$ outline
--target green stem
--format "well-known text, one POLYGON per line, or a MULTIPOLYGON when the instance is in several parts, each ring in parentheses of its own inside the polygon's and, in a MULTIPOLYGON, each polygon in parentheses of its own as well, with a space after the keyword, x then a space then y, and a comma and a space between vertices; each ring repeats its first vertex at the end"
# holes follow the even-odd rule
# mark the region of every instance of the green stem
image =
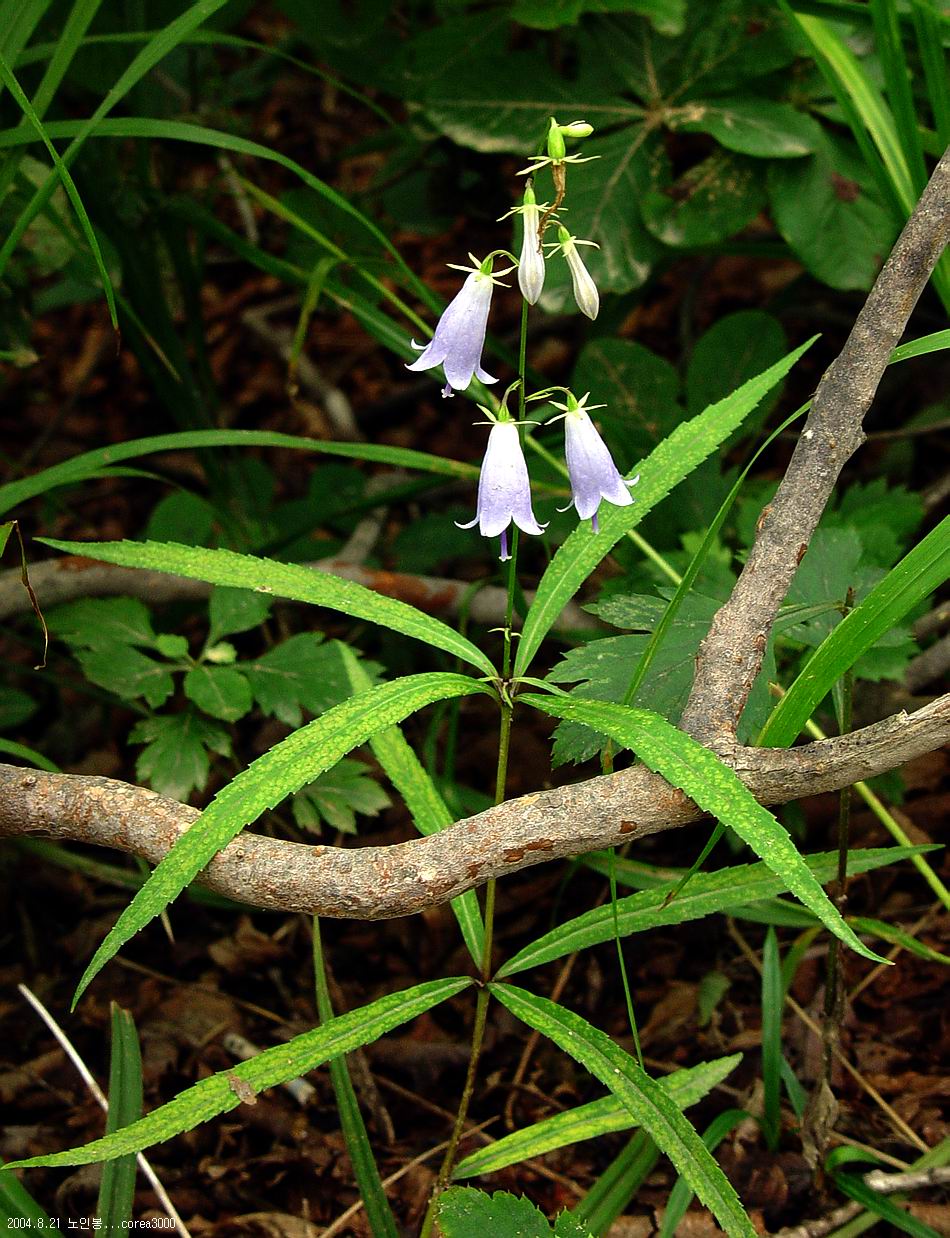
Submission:
MULTIPOLYGON (((474 1091, 478 1065, 486 1028, 489 999, 487 984, 491 977, 491 966, 496 887, 495 878, 486 883, 484 910, 484 946, 481 964, 482 987, 478 991, 473 1025, 471 1051, 460 1103, 441 1167, 431 1195, 420 1232, 420 1238, 431 1238, 435 1223, 439 1197, 448 1185, 474 1091)), ((513 710, 513 703, 509 695, 509 681, 511 673, 511 640, 517 579, 518 531, 512 527, 511 556, 508 562, 507 597, 504 634, 502 678, 500 698, 501 712, 494 798, 496 806, 505 800, 513 710)), ((525 387, 528 305, 523 301, 519 355, 519 420, 523 425, 526 405, 525 387)))

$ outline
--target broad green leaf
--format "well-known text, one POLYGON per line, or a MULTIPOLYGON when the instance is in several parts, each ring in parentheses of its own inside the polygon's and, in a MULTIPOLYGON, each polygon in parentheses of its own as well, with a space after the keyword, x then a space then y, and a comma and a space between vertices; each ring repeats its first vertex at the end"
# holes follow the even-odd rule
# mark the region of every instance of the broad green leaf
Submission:
POLYGON ((272 602, 267 596, 253 590, 216 587, 212 592, 209 604, 209 629, 208 644, 214 644, 223 637, 255 629, 268 618, 272 602))
POLYGON ((391 803, 389 797, 372 776, 370 768, 362 761, 343 758, 332 768, 294 794, 292 808, 295 821, 301 828, 319 833, 324 822, 332 829, 351 834, 356 832, 356 815, 376 816, 391 803))
POLYGON ((274 746, 220 790, 202 814, 176 842, 122 914, 96 952, 79 983, 74 1004, 96 974, 130 938, 174 900, 218 852, 246 826, 336 763, 339 759, 373 735, 435 701, 482 692, 491 694, 489 689, 469 676, 445 673, 414 675, 372 688, 331 709, 274 746))
POLYGON ((174 692, 174 682, 168 663, 158 662, 133 646, 116 644, 93 649, 76 649, 75 655, 89 681, 124 699, 131 700, 141 696, 152 709, 160 708, 174 692))
POLYGON ((676 35, 682 32, 685 16, 685 0, 515 0, 511 13, 512 19, 529 27, 548 30, 576 24, 580 16, 586 12, 599 13, 607 12, 639 14, 649 19, 660 34, 676 35))
POLYGON ((235 722, 249 712, 253 704, 253 696, 247 677, 235 667, 203 664, 193 668, 186 673, 183 684, 185 696, 201 710, 212 717, 227 722, 235 722))
POLYGON ((144 1150, 239 1106, 243 1099, 302 1075, 336 1057, 374 1041, 387 1032, 456 995, 473 983, 468 977, 456 977, 427 982, 396 994, 389 994, 364 1007, 333 1018, 320 1027, 262 1051, 253 1058, 200 1081, 133 1124, 78 1148, 11 1163, 4 1168, 89 1164, 144 1150))
POLYGON ((648 231, 667 246, 688 248, 719 243, 744 228, 761 211, 765 198, 759 167, 748 157, 717 149, 701 162, 682 172, 672 183, 663 159, 656 157, 651 162, 651 180, 640 200, 640 208, 648 231))
POLYGON ((52 539, 40 539, 55 549, 129 567, 147 568, 223 585, 246 588, 338 610, 350 616, 376 623, 439 648, 473 665, 491 677, 495 673, 491 662, 479 648, 447 625, 409 605, 316 569, 265 559, 221 549, 212 550, 169 543, 134 542, 96 543, 65 542, 52 539))
POLYGON ((593 392, 595 402, 606 404, 595 416, 613 442, 622 448, 617 461, 621 465, 630 462, 650 451, 683 420, 684 414, 679 402, 680 377, 672 364, 640 343, 625 339, 602 337, 589 342, 581 351, 572 379, 572 388, 579 393, 593 392))
MULTIPOLYGON (((413 56, 421 67, 417 81, 406 88, 410 102, 420 105, 430 123, 458 144, 485 152, 512 152, 527 160, 545 136, 551 114, 563 118, 582 116, 598 129, 638 119, 644 110, 612 90, 603 75, 585 74, 576 82, 552 72, 543 50, 510 50, 499 56, 499 42, 507 39, 507 15, 497 12, 466 16, 427 31, 412 41, 413 56)), ((572 203, 575 183, 580 186, 583 176, 571 177, 572 203)), ((590 140, 579 153, 587 156, 590 140)))
POLYGON ((519 698, 546 713, 585 722, 605 732, 620 745, 633 751, 646 765, 683 790, 702 809, 732 828, 785 883, 787 888, 824 923, 826 927, 859 954, 876 962, 883 961, 861 943, 832 903, 776 817, 757 802, 732 769, 725 765, 715 754, 653 712, 611 704, 529 694, 519 698))
POLYGON ((560 547, 542 577, 526 618, 513 667, 515 677, 525 674, 542 641, 563 608, 617 542, 678 483, 722 444, 762 398, 781 380, 810 345, 810 341, 724 399, 706 409, 701 415, 679 426, 633 471, 640 474, 633 504, 623 508, 602 504, 599 533, 595 534, 585 524, 578 527, 560 547))
POLYGON ((94 649, 106 648, 123 644, 154 648, 156 639, 148 607, 140 599, 124 597, 81 599, 58 606, 51 614, 49 620, 52 635, 73 645, 94 649))
MULTIPOLYGON (((142 1115, 143 1098, 141 1053, 134 1021, 131 1014, 113 1002, 111 1009, 112 1038, 106 1131, 111 1133, 140 1119, 142 1115)), ((137 1168, 135 1154, 131 1154, 108 1161, 103 1167, 96 1212, 107 1235, 116 1234, 128 1229, 134 1199, 137 1168)))
POLYGON ((553 1231, 541 1211, 528 1198, 497 1190, 491 1195, 471 1187, 452 1187, 440 1197, 438 1207, 438 1229, 445 1238, 484 1238, 488 1234, 521 1238, 552 1238, 553 1231))
MULTIPOLYGON (((786 891, 788 884, 764 862, 735 866, 715 871, 695 873, 677 897, 667 901, 679 883, 679 877, 617 900, 617 930, 622 937, 667 925, 682 923, 718 913, 737 914, 786 891)), ((558 926, 520 950, 503 964, 496 974, 502 978, 613 939, 615 934, 614 914, 611 905, 592 909, 558 926)), ((854 849, 849 852, 848 871, 852 875, 896 863, 918 852, 911 847, 854 849)), ((836 851, 802 858, 817 882, 826 883, 836 878, 838 860, 836 851)), ((618 871, 618 881, 623 879, 622 871, 618 871)))
MULTIPOLYGON (((241 665, 250 683, 257 703, 264 712, 293 727, 300 726, 303 709, 317 715, 345 699, 352 693, 345 662, 350 648, 339 641, 324 641, 320 632, 296 633, 255 660, 241 665)), ((367 687, 378 681, 378 663, 362 661, 367 687)))
POLYGON ((946 518, 907 554, 835 628, 811 658, 774 710, 759 737, 761 746, 786 747, 795 740, 821 700, 845 671, 918 602, 945 582, 950 574, 950 516, 946 518))
MULTIPOLYGON (((786 354, 787 346, 784 329, 775 317, 763 310, 751 309, 729 314, 719 320, 699 338, 689 358, 685 384, 688 415, 696 415, 712 401, 723 398, 743 383, 779 361, 786 354)), ((762 401, 756 421, 761 420, 779 397, 782 386, 776 386, 767 398, 762 401)))
MULTIPOLYGON (((373 753, 395 789, 402 797, 417 830, 425 836, 441 831, 454 823, 454 818, 438 789, 397 726, 393 726, 376 734, 369 742, 373 753)), ((450 904, 459 924, 465 943, 476 966, 482 966, 484 951, 484 926, 476 892, 472 889, 452 899, 450 904)), ((342 656, 350 685, 353 691, 365 691, 371 684, 365 662, 358 661, 350 647, 341 646, 342 656)))
MULTIPOLYGON (((652 709, 672 722, 678 721, 691 687, 697 652, 722 601, 694 591, 685 597, 674 622, 651 662, 638 690, 639 697, 650 702, 652 709)), ((546 678, 554 684, 578 683, 571 696, 622 703, 652 637, 638 633, 598 638, 567 651, 546 678)), ((667 598, 633 595, 619 595, 588 607, 599 617, 619 627, 640 629, 652 634, 668 606, 667 598)), ((571 760, 577 764, 592 758, 604 747, 604 737, 588 727, 561 721, 555 733, 552 760, 556 766, 571 760)))
MULTIPOLYGON (((636 1124, 627 1108, 615 1096, 611 1095, 555 1115, 476 1150, 458 1164, 452 1178, 463 1178, 496 1171, 529 1158, 597 1136, 631 1128, 636 1124)), ((667 1093, 679 1109, 684 1109, 698 1102, 731 1073, 742 1059, 740 1053, 677 1071, 656 1080, 667 1093)))
POLYGON ((136 775, 139 781, 149 786, 160 794, 182 801, 187 801, 193 790, 204 790, 209 774, 209 751, 225 756, 231 755, 230 736, 222 727, 189 708, 182 712, 157 715, 136 722, 128 734, 130 744, 146 744, 136 761, 136 775))
POLYGON ((771 213, 777 227, 794 252, 816 278, 836 289, 869 289, 894 240, 895 230, 892 214, 879 195, 872 176, 851 144, 823 130, 815 153, 801 160, 775 162, 767 171, 771 213))
POLYGON ((0 486, 0 513, 56 487, 73 484, 104 475, 109 466, 131 458, 174 450, 188 450, 204 447, 239 446, 256 446, 293 449, 393 465, 399 468, 412 469, 477 481, 479 467, 425 453, 386 445, 326 442, 268 431, 236 430, 207 430, 182 432, 150 437, 112 445, 81 454, 29 477, 0 486))
POLYGON ((814 119, 789 104, 753 96, 736 96, 692 101, 680 110, 669 113, 669 125, 675 129, 704 132, 712 135, 726 148, 747 155, 768 158, 785 159, 801 157, 814 151, 821 135, 821 128, 814 119))
MULTIPOLYGON (((569 175, 570 212, 566 217, 572 232, 595 241, 600 249, 583 248, 583 259, 599 289, 603 291, 626 292, 643 285, 663 250, 644 225, 638 203, 650 182, 654 143, 647 130, 636 124, 602 138, 594 137, 583 143, 583 157, 597 156, 596 161, 576 168, 569 175)), ((569 272, 563 256, 555 254, 547 264, 541 307, 552 310, 573 304, 569 272)), ((554 195, 542 172, 538 177, 538 192, 550 200, 554 195)))
POLYGON ((13 729, 29 718, 35 711, 37 707, 36 703, 28 694, 4 684, 0 684, 0 732, 13 729))
POLYGON ((517 1017, 550 1039, 608 1088, 687 1180, 701 1201, 708 1207, 731 1238, 752 1238, 756 1231, 743 1209, 736 1193, 696 1132, 661 1085, 638 1067, 634 1060, 607 1035, 577 1015, 547 1000, 506 984, 491 983, 492 994, 517 1017))

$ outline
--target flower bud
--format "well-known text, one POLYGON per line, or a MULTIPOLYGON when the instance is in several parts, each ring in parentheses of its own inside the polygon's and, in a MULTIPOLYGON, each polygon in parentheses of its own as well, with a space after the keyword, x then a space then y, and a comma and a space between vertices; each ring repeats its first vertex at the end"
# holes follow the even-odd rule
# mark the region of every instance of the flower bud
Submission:
POLYGON ((570 235, 565 227, 561 226, 558 232, 558 239, 571 274, 574 296, 579 309, 591 320, 596 319, 599 309, 599 296, 597 288, 576 247, 576 239, 570 235))
POLYGON ((560 133, 566 138, 581 139, 590 136, 593 132, 593 127, 589 123, 582 121, 575 121, 565 125, 558 126, 560 133))
POLYGON ((540 248, 539 231, 540 214, 532 188, 528 185, 525 190, 521 215, 523 227, 523 239, 518 268, 518 283, 523 296, 529 305, 535 305, 540 297, 543 287, 545 275, 545 258, 540 248))
POLYGON ((563 134, 556 121, 552 116, 547 137, 547 153, 550 160, 561 161, 566 157, 566 146, 563 134))

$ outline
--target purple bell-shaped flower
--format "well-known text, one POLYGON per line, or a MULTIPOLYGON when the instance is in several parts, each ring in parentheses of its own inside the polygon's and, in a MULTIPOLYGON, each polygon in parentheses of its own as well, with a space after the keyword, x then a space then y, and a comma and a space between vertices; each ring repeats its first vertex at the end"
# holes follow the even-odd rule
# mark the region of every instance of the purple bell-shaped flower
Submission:
POLYGON ((521 444, 518 426, 514 421, 499 421, 492 425, 480 474, 475 517, 469 523, 459 524, 459 528, 471 528, 477 523, 482 537, 501 536, 500 560, 510 560, 507 529, 513 521, 522 532, 540 535, 546 526, 538 523, 532 510, 529 475, 521 444))
POLYGON ((586 404, 589 392, 578 401, 569 392, 566 404, 554 404, 564 410, 565 430, 565 453, 572 493, 572 502, 581 520, 591 518, 594 533, 599 532, 598 511, 602 498, 618 506, 626 506, 634 501, 629 489, 639 481, 639 475, 628 482, 621 476, 606 445, 590 418, 586 404))
POLYGON ((447 382, 442 394, 447 397, 468 387, 474 375, 487 385, 498 381, 481 367, 481 356, 484 345, 494 281, 491 256, 481 264, 471 255, 474 268, 454 267, 469 272, 461 289, 442 314, 432 339, 426 347, 412 340, 412 347, 422 352, 418 359, 406 367, 413 371, 423 371, 442 364, 447 382))

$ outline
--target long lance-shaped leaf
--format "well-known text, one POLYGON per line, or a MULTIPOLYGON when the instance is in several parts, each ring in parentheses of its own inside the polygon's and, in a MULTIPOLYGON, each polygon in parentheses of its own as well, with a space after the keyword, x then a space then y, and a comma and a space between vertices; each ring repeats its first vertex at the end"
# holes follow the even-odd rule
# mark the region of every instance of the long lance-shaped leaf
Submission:
MULTIPOLYGON (((600 1135, 629 1129, 636 1124, 628 1109, 615 1097, 611 1095, 553 1116, 506 1136, 466 1157, 453 1172, 453 1178, 458 1179, 496 1171, 526 1159, 600 1135)), ((656 1080, 680 1110, 698 1102, 731 1073, 742 1059, 741 1053, 677 1071, 656 1080)))
MULTIPOLYGON (((370 745, 385 774, 402 797, 417 829, 424 835, 436 833, 453 824, 454 818, 435 784, 414 753, 397 725, 373 735, 370 745)), ((451 900, 451 906, 470 954, 476 966, 480 968, 484 953, 484 926, 475 890, 469 890, 451 900)), ((372 684, 364 667, 348 647, 341 644, 342 659, 353 691, 364 691, 372 684)))
POLYGON ((277 744, 226 785, 159 863, 144 886, 135 895, 96 952, 78 984, 73 1006, 97 972, 131 937, 173 901, 223 847, 264 812, 333 766, 340 758, 373 735, 435 701, 491 690, 470 677, 446 673, 431 673, 412 676, 379 685, 331 709, 277 744))
POLYGON ((0 54, 0 80, 7 88, 45 146, 76 214, 79 224, 88 244, 100 277, 105 295, 113 328, 119 329, 113 287, 98 240, 74 181, 47 133, 40 118, 4 58, 0 54))
POLYGON ((714 452, 777 383, 783 378, 810 345, 810 341, 694 418, 678 426, 635 470, 641 479, 633 492, 635 502, 624 507, 602 504, 599 533, 595 534, 586 522, 575 529, 560 547, 542 577, 536 595, 527 614, 514 665, 514 677, 524 675, 540 645, 568 601, 617 542, 702 461, 714 452))
POLYGON ((477 646, 443 622, 406 603, 316 569, 226 550, 184 546, 176 543, 142 542, 83 543, 44 539, 36 539, 58 550, 122 566, 144 568, 227 586, 251 589, 340 611, 352 617, 371 622, 432 645, 462 659, 491 677, 496 673, 491 661, 477 646))
MULTIPOLYGON (((503 964, 496 974, 499 979, 613 939, 616 931, 625 936, 666 925, 681 923, 717 913, 735 914, 744 908, 771 898, 787 889, 786 880, 772 871, 765 862, 737 865, 713 872, 696 872, 678 897, 668 901, 679 882, 674 881, 619 899, 616 905, 616 921, 612 906, 597 907, 562 924, 523 948, 503 964)), ((897 862, 931 848, 889 847, 858 849, 849 852, 848 875, 865 872, 897 862)), ((819 882, 825 883, 836 878, 838 862, 838 852, 827 852, 802 858, 808 869, 819 882)))
POLYGON ((841 916, 775 816, 758 803, 733 770, 724 764, 715 754, 654 712, 609 703, 531 694, 518 699, 556 717, 586 723, 635 753, 647 766, 687 793, 700 808, 730 826, 781 879, 788 889, 824 923, 827 928, 862 956, 881 963, 881 958, 863 945, 841 916))
POLYGON ((479 478, 478 466, 418 451, 381 444, 327 442, 275 432, 246 430, 204 430, 178 432, 119 443, 80 454, 31 476, 0 485, 0 514, 19 504, 59 486, 74 484, 104 475, 103 470, 121 461, 157 453, 205 447, 236 446, 258 446, 299 450, 339 457, 389 464, 397 467, 470 480, 479 478))
POLYGON ((138 1121, 80 1147, 5 1165, 3 1169, 90 1164, 141 1151, 235 1108, 258 1093, 309 1072, 329 1060, 368 1044, 387 1032, 459 993, 473 982, 469 978, 455 977, 428 982, 395 994, 389 994, 364 1007, 333 1018, 320 1027, 265 1050, 251 1059, 206 1078, 138 1121))
POLYGON ((636 1062, 607 1035, 579 1016, 548 1000, 506 984, 491 983, 492 994, 517 1017, 549 1038, 605 1085, 628 1110, 634 1119, 666 1155, 732 1238, 751 1238, 756 1232, 731 1185, 697 1133, 662 1086, 640 1069, 636 1062))
POLYGON ((760 746, 787 747, 796 739, 818 705, 833 685, 882 635, 888 631, 918 602, 943 584, 950 575, 950 516, 946 518, 910 551, 832 631, 813 654, 770 716, 758 739, 760 746))

